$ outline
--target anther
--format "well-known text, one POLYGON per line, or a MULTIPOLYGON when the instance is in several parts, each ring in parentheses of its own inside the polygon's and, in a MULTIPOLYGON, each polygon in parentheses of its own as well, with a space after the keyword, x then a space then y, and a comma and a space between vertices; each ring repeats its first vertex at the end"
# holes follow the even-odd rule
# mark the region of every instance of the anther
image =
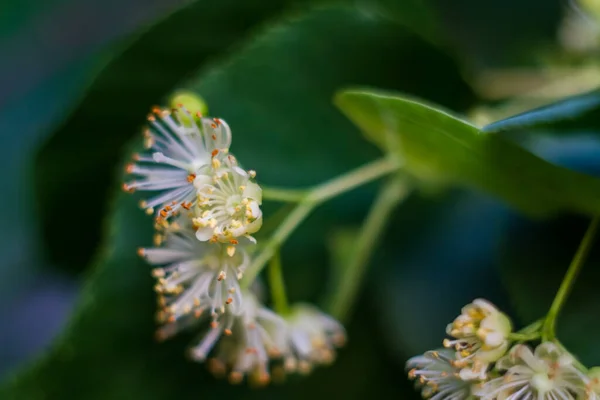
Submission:
POLYGON ((227 254, 231 257, 233 257, 236 251, 236 247, 232 246, 228 246, 226 252, 227 250, 227 254))

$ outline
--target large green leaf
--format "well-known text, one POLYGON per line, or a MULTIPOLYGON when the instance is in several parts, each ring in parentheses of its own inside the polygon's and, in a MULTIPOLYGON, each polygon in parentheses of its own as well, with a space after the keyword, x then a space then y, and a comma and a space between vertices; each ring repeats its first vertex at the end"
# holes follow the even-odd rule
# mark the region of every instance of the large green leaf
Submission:
POLYGON ((497 135, 483 133, 477 127, 452 115, 448 112, 406 96, 383 92, 364 90, 346 90, 336 95, 336 103, 366 134, 374 142, 386 151, 390 151, 403 159, 408 170, 423 181, 438 184, 450 184, 472 187, 492 194, 525 212, 539 216, 566 210, 597 215, 600 211, 600 180, 549 163, 511 142, 497 135))
POLYGON ((558 134, 575 130, 580 132, 588 130, 600 131, 600 89, 563 99, 554 103, 518 114, 490 124, 484 127, 482 131, 489 133, 497 133, 519 131, 523 131, 532 132, 538 130, 546 130, 550 129, 558 134))
MULTIPOLYGON (((203 73, 188 86, 207 99, 214 114, 226 118, 233 130, 233 151, 246 166, 257 170, 259 182, 292 186, 314 184, 377 157, 378 151, 363 140, 356 129, 329 103, 336 87, 350 83, 386 85, 432 97, 441 102, 458 107, 468 106, 470 94, 451 60, 432 49, 397 25, 367 17, 353 8, 334 7, 314 11, 268 29, 228 61, 203 73), (399 79, 399 70, 407 74, 411 79, 399 79), (437 92, 439 85, 446 85, 448 92, 437 92)), ((303 398, 321 393, 329 398, 331 387, 335 387, 336 394, 350 399, 384 395, 406 398, 404 380, 398 381, 396 374, 382 373, 388 366, 384 350, 378 340, 379 332, 369 322, 369 302, 362 301, 349 328, 350 346, 332 368, 317 372, 305 382, 251 394, 223 383, 215 384, 201 366, 187 361, 184 356, 186 344, 192 339, 188 334, 166 344, 153 343, 154 303, 149 268, 135 257, 136 246, 149 245, 151 238, 151 221, 137 206, 135 197, 121 194, 116 200, 107 247, 86 284, 79 308, 68 329, 50 353, 28 371, 16 376, 0 393, 2 399, 34 399, 42 393, 48 399, 79 399, 132 398, 155 399, 204 397, 209 398, 240 396, 271 398, 303 398)), ((374 187, 368 187, 320 209, 303 225, 284 249, 282 258, 292 300, 317 298, 326 279, 328 259, 324 244, 326 237, 342 218, 350 224, 358 222, 372 197, 374 187)), ((104 118, 108 120, 121 111, 117 108, 106 108, 104 118)), ((267 217, 272 215, 272 207, 264 207, 267 217)))

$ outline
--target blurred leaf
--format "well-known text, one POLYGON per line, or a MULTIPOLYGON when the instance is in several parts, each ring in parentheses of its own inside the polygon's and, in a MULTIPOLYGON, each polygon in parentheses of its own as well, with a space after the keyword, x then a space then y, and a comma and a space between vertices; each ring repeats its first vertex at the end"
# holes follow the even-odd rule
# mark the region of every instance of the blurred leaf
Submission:
POLYGON ((483 134, 478 128, 444 111, 411 98, 388 93, 363 90, 349 90, 338 93, 336 103, 354 122, 364 130, 367 137, 386 151, 394 152, 406 162, 406 169, 422 180, 428 182, 466 186, 486 191, 530 214, 540 216, 564 210, 593 214, 600 213, 600 180, 549 163, 497 135, 483 134))
POLYGON ((573 131, 600 130, 600 89, 567 98, 551 104, 528 111, 490 124, 481 129, 487 133, 509 133, 515 131, 523 131, 532 132, 536 130, 544 130, 551 129, 558 134, 573 131))
MULTIPOLYGON (((69 0, 25 0, 0 2, 0 53, 6 56, 0 64, 0 130, 0 146, 5 154, 0 160, 0 170, 12 172, 3 175, 0 208, 8 211, 0 222, 0 252, 4 255, 0 269, 0 301, 11 308, 10 302, 35 281, 34 275, 49 263, 43 259, 43 245, 40 235, 39 216, 36 211, 39 200, 33 188, 32 164, 36 154, 46 142, 53 128, 81 95, 105 57, 104 49, 107 43, 153 18, 166 8, 173 8, 180 0, 128 0, 125 5, 121 1, 69 0)), ((68 222, 59 224, 66 229, 62 234, 74 237, 67 230, 68 222)), ((73 199, 79 200, 75 192, 73 199)), ((57 195, 64 193, 59 189, 57 195)), ((39 336, 45 336, 41 330, 39 336)))
POLYGON ((311 0, 268 1, 206 0, 193 2, 140 33, 130 46, 115 56, 99 74, 78 106, 40 151, 37 157, 34 174, 37 199, 44 199, 37 204, 49 261, 74 271, 80 271, 90 260, 101 238, 101 220, 107 209, 107 199, 114 175, 113 167, 117 164, 125 143, 140 131, 143 116, 148 112, 151 105, 158 103, 183 80, 205 63, 216 57, 226 55, 250 32, 260 24, 287 9, 311 0), (67 200, 69 215, 86 215, 85 218, 72 219, 69 224, 63 224, 67 200), (86 231, 85 235, 71 235, 68 241, 63 238, 72 231, 86 231))
MULTIPOLYGON (((366 144, 357 131, 329 102, 338 85, 353 83, 386 85, 431 96, 441 102, 461 108, 470 104, 471 96, 452 62, 397 25, 368 18, 353 8, 335 7, 318 10, 270 28, 228 61, 200 75, 187 87, 200 93, 215 114, 224 116, 232 127, 234 135, 232 150, 245 165, 257 170, 260 181, 289 186, 314 184, 370 160, 378 155, 377 149, 366 144), (398 79, 398 71, 404 71, 411 79, 398 79), (450 90, 438 92, 439 85, 444 85, 450 90)), ((369 302, 363 302, 349 328, 350 344, 333 367, 321 370, 300 383, 295 379, 288 385, 255 393, 213 381, 200 365, 186 361, 183 353, 192 336, 184 335, 168 343, 153 343, 154 304, 149 267, 136 257, 135 248, 151 243, 151 220, 138 208, 135 197, 121 194, 117 197, 107 246, 87 283, 78 310, 65 334, 48 355, 30 369, 15 377, 0 393, 1 399, 70 399, 142 398, 149 399, 246 397, 303 399, 321 392, 328 399, 333 384, 337 395, 350 399, 372 396, 416 397, 407 382, 389 370, 385 349, 378 341, 379 333, 369 322, 369 302)), ((334 230, 341 217, 350 225, 362 217, 373 192, 372 186, 351 194, 320 209, 303 225, 284 249, 283 260, 291 299, 317 298, 319 289, 326 279, 328 259, 323 244, 328 233, 334 230)), ((109 120, 122 109, 111 107, 88 115, 90 121, 109 120)), ((272 210, 265 206, 267 218, 272 210)))
POLYGON ((444 38, 440 33, 439 19, 437 14, 439 10, 435 6, 434 2, 430 0, 405 0, 401 2, 393 0, 357 0, 356 3, 358 7, 368 13, 397 22, 406 26, 417 33, 424 38, 429 40, 435 45, 442 45, 444 38))

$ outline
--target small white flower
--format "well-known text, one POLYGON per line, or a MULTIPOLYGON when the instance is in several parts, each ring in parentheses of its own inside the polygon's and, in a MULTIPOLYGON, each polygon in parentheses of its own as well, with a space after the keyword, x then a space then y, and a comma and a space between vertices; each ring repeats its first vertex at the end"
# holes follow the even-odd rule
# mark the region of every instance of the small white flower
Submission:
POLYGON ((346 340, 346 336, 344 328, 339 322, 309 304, 297 304, 286 319, 287 323, 287 336, 288 346, 285 353, 285 369, 289 372, 297 371, 308 374, 314 365, 333 363, 336 353, 336 348, 343 346, 346 340))
POLYGON ((507 316, 498 310, 495 306, 483 299, 476 299, 462 309, 461 313, 446 329, 447 334, 456 340, 444 339, 444 347, 456 349, 457 366, 462 366, 461 375, 463 379, 484 379, 488 368, 489 364, 497 360, 505 354, 509 344, 508 337, 512 330, 512 325, 507 316))
POLYGON ((181 208, 190 209, 196 202, 196 189, 193 184, 197 179, 201 180, 214 174, 212 160, 217 154, 227 153, 231 142, 231 131, 225 120, 204 118, 199 115, 195 119, 183 106, 176 112, 155 108, 149 118, 150 128, 145 131, 145 147, 150 151, 134 155, 134 162, 127 166, 126 171, 137 176, 137 179, 122 185, 126 191, 159 191, 157 195, 141 202, 141 206, 151 214, 158 207, 157 215, 162 218, 166 218, 178 212, 181 208), (176 117, 177 112, 182 113, 181 118, 176 117), (183 117, 187 123, 182 123, 183 117))
POLYGON ((521 344, 514 346, 506 356, 497 361, 496 366, 497 371, 505 371, 503 376, 495 378, 484 384, 477 394, 484 400, 504 399, 509 400, 572 400, 584 395, 586 376, 575 367, 573 357, 551 342, 546 342, 537 346, 533 354, 528 346, 521 344))
POLYGON ((262 224, 262 213, 260 207, 262 200, 262 189, 251 180, 256 174, 252 171, 247 172, 240 168, 234 156, 230 154, 223 154, 213 158, 212 163, 216 173, 211 176, 198 176, 194 183, 198 196, 198 210, 193 221, 197 229, 196 233, 198 240, 203 241, 211 240, 236 244, 237 238, 244 237, 254 241, 250 235, 259 230, 262 224))
POLYGON ((159 314, 160 321, 175 323, 182 317, 193 313, 198 316, 206 310, 215 315, 225 312, 225 305, 234 313, 238 312, 242 305, 239 282, 245 269, 251 261, 246 247, 240 247, 234 252, 224 245, 204 243, 197 240, 190 220, 182 216, 167 226, 162 247, 140 249, 138 253, 151 264, 158 267, 153 270, 153 276, 157 278, 156 289, 163 309, 159 314))
POLYGON ((213 323, 210 331, 200 342, 190 350, 190 354, 193 359, 199 361, 205 361, 217 341, 221 338, 209 363, 209 368, 214 374, 219 375, 229 372, 230 383, 240 383, 246 375, 250 382, 259 385, 267 384, 270 380, 270 371, 269 366, 271 359, 281 358, 281 351, 285 345, 285 321, 279 316, 259 303, 252 293, 246 291, 243 293, 244 299, 244 306, 239 315, 228 313, 222 316, 223 322, 213 323), (226 333, 225 337, 221 337, 222 333, 226 333))
POLYGON ((421 388, 422 397, 432 400, 460 400, 475 399, 472 393, 473 383, 460 378, 460 369, 455 366, 456 361, 454 351, 447 349, 441 349, 436 351, 429 351, 422 355, 414 357, 408 360, 406 366, 409 371, 409 378, 416 379, 417 387, 421 388))

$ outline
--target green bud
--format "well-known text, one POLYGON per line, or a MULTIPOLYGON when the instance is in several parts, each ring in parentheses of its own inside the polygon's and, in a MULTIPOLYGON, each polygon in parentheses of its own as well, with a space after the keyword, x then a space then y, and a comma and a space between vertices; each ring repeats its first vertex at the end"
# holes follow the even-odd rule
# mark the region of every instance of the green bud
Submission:
POLYGON ((203 98, 193 92, 183 91, 179 91, 172 95, 169 101, 170 107, 177 111, 177 115, 181 122, 186 126, 190 126, 192 122, 187 114, 179 109, 182 106, 193 116, 194 120, 199 121, 198 113, 202 116, 206 116, 208 112, 208 107, 203 98))

